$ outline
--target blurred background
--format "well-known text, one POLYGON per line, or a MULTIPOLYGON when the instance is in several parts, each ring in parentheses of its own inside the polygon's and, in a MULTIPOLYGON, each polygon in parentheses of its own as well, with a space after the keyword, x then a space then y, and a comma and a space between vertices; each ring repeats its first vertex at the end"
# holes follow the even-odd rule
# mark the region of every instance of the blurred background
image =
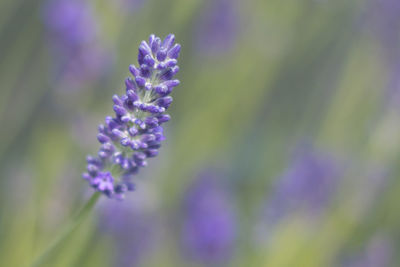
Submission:
POLYGON ((91 217, 63 244, 49 266, 339 266, 375 267, 400 266, 400 210, 397 205, 400 200, 400 118, 400 0, 181 0, 1 0, 0 8, 0 266, 26 266, 50 243, 76 210, 91 196, 92 190, 80 176, 85 168, 85 155, 97 152, 97 125, 112 113, 111 95, 124 93, 124 79, 129 76, 128 65, 137 63, 138 44, 152 33, 163 37, 172 32, 182 47, 179 78, 182 84, 173 91, 174 102, 169 111, 173 119, 166 125, 166 139, 158 157, 134 179, 138 188, 122 202, 102 197, 91 217))

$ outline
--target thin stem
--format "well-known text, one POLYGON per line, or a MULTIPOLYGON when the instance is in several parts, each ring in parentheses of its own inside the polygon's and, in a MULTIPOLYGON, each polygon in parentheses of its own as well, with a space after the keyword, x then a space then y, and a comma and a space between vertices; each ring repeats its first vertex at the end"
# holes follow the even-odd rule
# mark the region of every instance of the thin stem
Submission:
POLYGON ((66 226, 65 228, 56 238, 33 262, 31 266, 34 267, 38 267, 42 265, 51 258, 60 246, 78 227, 85 219, 91 211, 95 205, 101 195, 101 192, 95 192, 85 205, 80 209, 72 219, 66 226))

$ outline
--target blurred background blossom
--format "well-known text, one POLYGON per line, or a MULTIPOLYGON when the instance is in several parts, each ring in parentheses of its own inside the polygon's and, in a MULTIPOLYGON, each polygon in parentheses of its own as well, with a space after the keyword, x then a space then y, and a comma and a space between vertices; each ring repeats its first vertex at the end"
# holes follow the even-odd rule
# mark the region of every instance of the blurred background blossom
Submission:
POLYGON ((352 256, 353 258, 343 263, 343 267, 358 267, 387 266, 391 266, 391 262, 393 262, 393 255, 394 251, 392 242, 390 238, 385 234, 381 233, 377 233, 369 239, 359 252, 352 256))
POLYGON ((276 222, 286 215, 302 212, 306 212, 308 216, 312 217, 324 211, 329 205, 336 191, 340 186, 340 182, 343 170, 342 164, 334 156, 330 155, 326 152, 319 151, 308 144, 298 146, 287 168, 277 180, 276 184, 268 194, 267 206, 265 211, 266 219, 272 222, 276 222))
POLYGON ((400 212, 398 206, 400 191, 399 169, 400 137, 399 107, 400 91, 400 3, 396 0, 337 0, 333 1, 229 0, 114 0, 1 0, 0 7, 0 175, 0 266, 26 266, 53 238, 74 213, 93 193, 79 176, 85 168, 85 155, 96 152, 96 129, 112 107, 112 95, 124 93, 124 79, 129 76, 128 65, 137 62, 137 46, 152 33, 164 38, 171 31, 182 46, 179 78, 181 85, 172 94, 174 105, 169 109, 172 119, 164 131, 168 141, 160 148, 160 154, 144 172, 135 177, 136 190, 124 202, 101 199, 93 215, 60 247, 50 266, 310 266, 398 266, 400 212))
POLYGON ((189 260, 201 262, 211 266, 218 265, 227 265, 232 259, 235 248, 237 229, 236 215, 234 209, 234 200, 230 194, 229 188, 224 183, 224 178, 217 170, 204 170, 189 187, 186 192, 184 200, 182 204, 183 208, 183 213, 182 217, 183 221, 181 228, 182 240, 182 249, 184 254, 189 260))
POLYGON ((209 0, 204 2, 204 6, 199 15, 198 21, 196 22, 195 39, 194 41, 198 50, 203 54, 215 55, 228 52, 234 48, 236 44, 240 29, 239 4, 237 0, 209 0))
POLYGON ((156 248, 156 244, 159 242, 162 235, 162 231, 160 221, 160 217, 157 211, 157 201, 152 190, 151 186, 147 186, 143 185, 141 191, 132 196, 128 196, 126 200, 122 202, 114 201, 109 201, 103 200, 99 207, 98 227, 100 231, 106 233, 106 237, 113 243, 112 250, 114 256, 110 263, 113 266, 141 266, 144 259, 151 257, 151 252, 156 248))
POLYGON ((62 0, 48 0, 43 9, 43 19, 47 33, 47 37, 50 43, 51 55, 54 61, 53 73, 55 80, 51 81, 58 84, 58 87, 65 87, 65 90, 74 90, 84 87, 88 83, 100 78, 110 66, 112 59, 112 52, 107 49, 101 37, 102 31, 102 26, 90 1, 62 0))
POLYGON ((385 98, 393 106, 397 106, 400 100, 400 77, 399 73, 400 69, 400 53, 398 49, 400 42, 400 35, 398 30, 400 26, 400 20, 399 16, 400 12, 400 2, 393 0, 370 0, 367 6, 367 10, 365 16, 364 26, 368 32, 372 34, 378 42, 381 47, 380 52, 382 56, 385 74, 383 74, 386 78, 387 94, 385 98))

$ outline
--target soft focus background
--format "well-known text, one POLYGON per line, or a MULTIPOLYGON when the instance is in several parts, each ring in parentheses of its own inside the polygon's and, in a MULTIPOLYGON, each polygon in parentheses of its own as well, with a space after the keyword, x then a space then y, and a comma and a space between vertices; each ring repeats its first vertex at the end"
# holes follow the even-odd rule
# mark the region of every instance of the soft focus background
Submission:
POLYGON ((399 266, 400 232, 400 167, 400 1, 395 0, 121 0, 0 0, 0 266, 26 266, 46 247, 74 213, 90 196, 92 191, 80 175, 85 170, 85 155, 97 152, 96 127, 112 110, 112 94, 123 94, 129 64, 136 63, 138 44, 152 33, 164 37, 172 31, 183 48, 180 57, 180 86, 173 91, 174 102, 169 111, 173 119, 166 125, 167 138, 158 156, 136 178, 137 190, 121 202, 102 197, 91 217, 64 243, 49 266, 306 266, 386 267, 399 266))

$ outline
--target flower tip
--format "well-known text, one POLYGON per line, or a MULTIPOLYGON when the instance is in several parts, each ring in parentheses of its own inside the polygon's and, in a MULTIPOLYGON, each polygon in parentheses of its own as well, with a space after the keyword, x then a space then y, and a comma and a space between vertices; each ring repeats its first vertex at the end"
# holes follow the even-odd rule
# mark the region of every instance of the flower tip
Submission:
POLYGON ((162 46, 163 48, 168 49, 171 47, 175 40, 175 35, 173 34, 169 34, 164 40, 162 46))
POLYGON ((175 59, 177 59, 179 56, 181 48, 181 45, 179 44, 175 44, 168 52, 168 57, 175 59))
POLYGON ((140 74, 140 72, 138 68, 135 68, 137 67, 133 64, 129 65, 129 70, 134 77, 135 75, 135 77, 140 74))

